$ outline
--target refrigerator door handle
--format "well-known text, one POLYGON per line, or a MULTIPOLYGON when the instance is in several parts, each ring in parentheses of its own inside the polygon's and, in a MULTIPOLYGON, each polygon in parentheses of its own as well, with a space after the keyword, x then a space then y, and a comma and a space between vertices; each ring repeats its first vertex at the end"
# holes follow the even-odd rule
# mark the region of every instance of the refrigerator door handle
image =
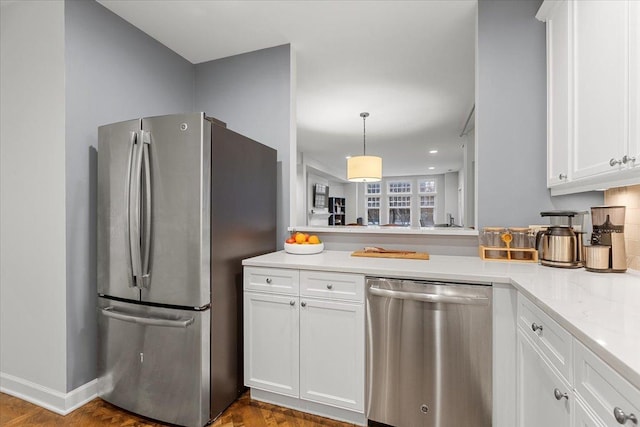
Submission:
POLYGON ((177 320, 160 318, 136 316, 121 312, 115 311, 113 307, 107 307, 100 310, 104 316, 123 321, 133 323, 150 326, 186 328, 195 322, 195 318, 193 317, 176 319, 177 320))
POLYGON ((143 209, 144 215, 144 232, 142 240, 142 272, 142 287, 148 287, 149 283, 149 264, 151 233, 151 209, 152 205, 151 182, 151 169, 149 153, 150 145, 150 133, 145 131, 141 131, 142 137, 142 144, 144 172, 144 181, 145 185, 144 192, 144 205, 143 209))
POLYGON ((129 235, 129 242, 132 266, 132 272, 136 287, 142 287, 142 266, 140 240, 140 200, 141 180, 142 158, 143 151, 142 148, 142 136, 139 130, 134 147, 130 176, 128 213, 129 235))

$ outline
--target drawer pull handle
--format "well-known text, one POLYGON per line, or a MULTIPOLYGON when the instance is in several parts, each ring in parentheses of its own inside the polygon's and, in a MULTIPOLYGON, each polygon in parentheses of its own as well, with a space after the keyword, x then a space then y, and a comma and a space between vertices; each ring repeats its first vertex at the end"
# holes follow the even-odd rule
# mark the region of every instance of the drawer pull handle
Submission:
POLYGON ((295 304, 295 300, 291 300, 289 304, 292 306, 296 305, 295 304))
POLYGON ((557 388, 555 388, 554 391, 554 395, 555 399, 559 401, 565 398, 568 400, 568 395, 567 393, 563 393, 557 388))
POLYGON ((326 285, 327 289, 331 290, 332 288, 333 290, 333 286, 332 284, 328 284, 326 285))
POLYGON ((620 407, 615 407, 613 411, 614 416, 617 422, 622 425, 626 424, 627 421, 631 421, 634 425, 638 425, 638 418, 632 413, 631 412, 628 416, 620 407))
POLYGON ((307 303, 306 305, 306 302, 302 301, 304 302, 301 302, 301 306, 304 307, 306 307, 307 303))
POLYGON ((567 179, 567 175, 563 173, 560 173, 558 177, 560 181, 561 180, 565 180, 567 179))
POLYGON ((543 329, 543 327, 542 325, 538 325, 534 322, 535 323, 532 323, 531 327, 533 331, 533 332, 537 332, 542 333, 543 329))
POLYGON ((270 278, 266 278, 266 282, 267 284, 271 284, 272 283, 272 279, 270 278))
POLYGON ((622 164, 622 160, 616 160, 615 158, 611 158, 609 162, 610 166, 613 167, 617 165, 622 164))
POLYGON ((629 155, 624 155, 622 159, 622 163, 626 165, 628 163, 634 163, 636 159, 635 157, 627 156, 629 155))

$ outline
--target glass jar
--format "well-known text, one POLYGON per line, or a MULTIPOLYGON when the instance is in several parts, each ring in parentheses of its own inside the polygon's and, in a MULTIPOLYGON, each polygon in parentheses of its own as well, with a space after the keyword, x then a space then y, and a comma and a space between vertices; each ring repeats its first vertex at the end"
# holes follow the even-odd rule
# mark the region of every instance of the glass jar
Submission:
MULTIPOLYGON (((533 239, 530 228, 524 227, 510 227, 509 231, 512 236, 512 241, 510 244, 511 248, 518 249, 527 249, 532 248, 534 244, 533 239)), ((512 259, 527 260, 533 259, 533 253, 526 251, 514 251, 510 254, 512 259)))
MULTIPOLYGON (((486 247, 491 248, 505 248, 506 246, 502 238, 502 236, 508 231, 503 227, 484 227, 482 231, 481 240, 481 244, 486 247)), ((506 251, 496 250, 486 250, 484 255, 488 258, 496 259, 503 258, 507 258, 507 254, 506 251)))

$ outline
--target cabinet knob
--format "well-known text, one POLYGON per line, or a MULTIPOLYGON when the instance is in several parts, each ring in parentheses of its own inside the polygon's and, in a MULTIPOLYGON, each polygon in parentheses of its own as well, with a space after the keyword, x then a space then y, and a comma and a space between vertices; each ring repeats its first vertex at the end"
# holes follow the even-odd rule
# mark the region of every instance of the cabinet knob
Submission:
POLYGON ((272 283, 272 279, 270 278, 266 278, 266 282, 267 284, 271 284, 272 283))
POLYGON ((333 290, 333 286, 332 284, 328 284, 326 285, 327 289, 331 290, 332 288, 333 290))
POLYGON ((289 304, 292 306, 296 305, 295 304, 295 300, 291 300, 289 304))
POLYGON ((565 180, 567 179, 567 175, 563 173, 560 173, 558 177, 560 181, 561 180, 565 180))
POLYGON ((617 160, 613 158, 611 158, 609 162, 610 166, 613 167, 615 166, 623 163, 622 160, 617 160))
POLYGON ((631 412, 628 416, 620 407, 615 407, 613 411, 614 416, 617 422, 622 425, 626 424, 627 421, 631 421, 633 425, 638 425, 638 420, 636 416, 632 413, 631 412))
POLYGON ((637 158, 633 157, 627 155, 624 155, 622 159, 622 163, 626 165, 628 163, 633 163, 637 160, 635 159, 637 158))
POLYGON ((539 330, 540 334, 543 330, 543 326, 542 325, 538 325, 534 322, 535 323, 532 323, 531 327, 533 331, 534 332, 538 332, 539 330))
POLYGON ((301 302, 301 306, 304 307, 306 307, 306 302, 302 301, 304 302, 301 302))
POLYGON ((565 398, 568 400, 568 394, 566 393, 561 392, 558 388, 555 388, 554 391, 554 395, 555 399, 559 401, 565 398))

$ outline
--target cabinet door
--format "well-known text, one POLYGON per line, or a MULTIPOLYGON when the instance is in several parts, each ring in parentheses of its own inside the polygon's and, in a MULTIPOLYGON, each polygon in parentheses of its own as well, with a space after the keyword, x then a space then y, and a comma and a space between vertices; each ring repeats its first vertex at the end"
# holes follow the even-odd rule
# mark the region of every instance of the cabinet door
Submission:
POLYGON ((629 157, 636 160, 626 163, 630 167, 640 168, 640 2, 636 1, 629 1, 629 29, 630 33, 629 38, 629 77, 630 87, 629 94, 630 98, 629 106, 630 108, 629 121, 629 147, 627 152, 629 157))
POLYGON ((285 395, 297 397, 299 390, 299 317, 298 298, 293 296, 286 296, 254 292, 244 292, 244 371, 245 385, 262 390, 278 393, 285 395))
POLYGON ((587 410, 585 405, 579 400, 575 398, 574 417, 573 427, 606 427, 604 423, 599 420, 595 415, 593 415, 587 410))
POLYGON ((517 389, 518 415, 518 427, 538 427, 543 426, 566 427, 570 426, 571 402, 573 396, 568 385, 564 382, 543 357, 520 329, 518 330, 517 345, 518 383, 517 389), (561 394, 567 393, 567 397, 561 397, 557 400, 555 394, 556 390, 561 394))
POLYGON ((625 165, 610 165, 610 159, 620 160, 626 151, 628 138, 628 33, 628 1, 593 0, 593 1, 573 1, 574 15, 574 89, 575 129, 572 161, 573 165, 572 178, 581 178, 621 169, 625 165))
POLYGON ((547 129, 547 183, 549 187, 566 182, 570 171, 569 156, 571 141, 570 127, 571 87, 570 71, 571 33, 571 15, 570 10, 572 3, 568 1, 558 2, 552 15, 547 21, 547 74, 548 78, 547 111, 548 124, 547 129))
POLYGON ((364 347, 364 304, 343 303, 301 298, 300 319, 300 397, 307 400, 362 412, 364 408, 364 347))

